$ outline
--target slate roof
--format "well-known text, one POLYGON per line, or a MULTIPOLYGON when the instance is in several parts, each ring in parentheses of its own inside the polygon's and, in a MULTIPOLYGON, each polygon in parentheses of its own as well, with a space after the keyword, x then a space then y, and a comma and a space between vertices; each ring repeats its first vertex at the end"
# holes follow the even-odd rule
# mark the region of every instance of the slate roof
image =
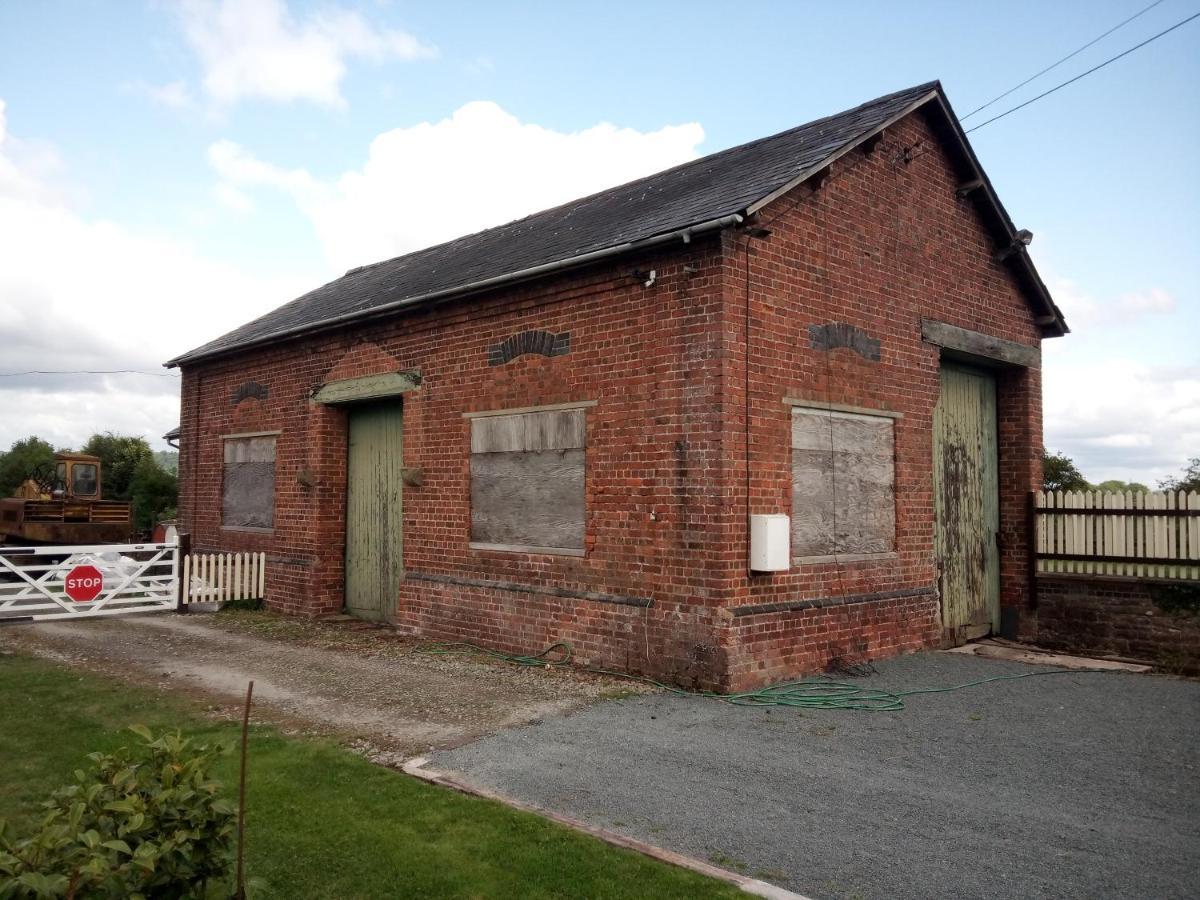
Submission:
POLYGON ((850 110, 708 156, 502 225, 402 256, 359 268, 167 363, 172 366, 385 312, 397 306, 467 292, 481 283, 616 248, 635 250, 640 243, 747 211, 815 171, 877 131, 931 99, 944 97, 938 82, 930 82, 872 100, 850 110))

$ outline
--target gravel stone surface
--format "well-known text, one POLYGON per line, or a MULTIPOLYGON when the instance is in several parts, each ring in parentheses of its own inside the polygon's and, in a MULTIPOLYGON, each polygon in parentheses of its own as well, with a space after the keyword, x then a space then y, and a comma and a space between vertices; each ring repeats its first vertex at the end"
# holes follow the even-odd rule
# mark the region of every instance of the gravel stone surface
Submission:
POLYGON ((114 617, 0 628, 0 650, 22 652, 170 692, 185 692, 206 702, 214 716, 239 717, 248 680, 254 679, 254 717, 291 731, 334 735, 377 762, 394 765, 413 755, 468 741, 486 733, 570 711, 595 701, 642 690, 625 682, 566 669, 515 666, 461 648, 439 652, 439 646, 402 637, 391 628, 351 620, 313 621, 261 613, 223 613, 212 615, 114 617))
MULTIPOLYGON (((711 700, 654 694, 611 702, 434 754, 429 767, 456 772, 472 783, 775 883, 813 898, 1192 898, 1200 896, 1200 683, 1148 675, 1071 672, 907 698, 906 711, 893 713, 737 707, 711 700)), ((879 673, 858 683, 895 690, 949 685, 997 675, 1032 671, 1032 666, 956 654, 928 653, 876 664, 879 673)))

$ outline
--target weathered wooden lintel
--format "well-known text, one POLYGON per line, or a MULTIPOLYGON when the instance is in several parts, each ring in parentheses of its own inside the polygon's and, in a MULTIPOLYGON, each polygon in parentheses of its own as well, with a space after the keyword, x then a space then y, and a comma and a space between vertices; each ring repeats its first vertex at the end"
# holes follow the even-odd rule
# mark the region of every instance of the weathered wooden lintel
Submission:
POLYGON ((814 399, 795 397, 784 397, 782 401, 785 405, 795 407, 803 407, 838 412, 900 419, 904 417, 903 413, 895 411, 876 408, 869 408, 829 402, 814 399))
POLYGON ((521 414, 585 408, 589 408, 597 406, 598 401, 594 400, 579 401, 526 407, 493 409, 477 411, 470 411, 462 413, 463 417, 468 419, 495 416, 508 416, 521 414))
POLYGON ((586 556, 586 551, 581 548, 562 548, 526 545, 504 544, 472 541, 467 544, 470 549, 515 553, 572 556, 581 557, 586 556))
POLYGON ((313 400, 318 403, 332 405, 365 401, 397 396, 420 387, 421 381, 420 373, 415 371, 403 371, 327 382, 314 393, 313 400))
POLYGON ((930 319, 922 319, 922 340, 951 351, 979 358, 1027 368, 1040 368, 1041 357, 1039 348, 1033 347, 930 319))

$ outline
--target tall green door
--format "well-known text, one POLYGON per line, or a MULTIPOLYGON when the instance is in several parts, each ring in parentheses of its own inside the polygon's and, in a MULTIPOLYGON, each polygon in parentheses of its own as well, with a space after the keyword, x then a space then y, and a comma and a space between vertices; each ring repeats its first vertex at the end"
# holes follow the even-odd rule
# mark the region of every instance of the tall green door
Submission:
POLYGON ((394 619, 399 585, 403 570, 402 549, 402 482, 403 430, 402 407, 398 400, 349 408, 348 480, 346 509, 345 604, 347 613, 365 619, 388 621, 394 619))
POLYGON ((999 497, 998 480, 996 386, 994 377, 987 371, 943 363, 940 374, 940 393, 934 416, 935 549, 940 569, 943 625, 949 637, 958 644, 999 629, 999 497))

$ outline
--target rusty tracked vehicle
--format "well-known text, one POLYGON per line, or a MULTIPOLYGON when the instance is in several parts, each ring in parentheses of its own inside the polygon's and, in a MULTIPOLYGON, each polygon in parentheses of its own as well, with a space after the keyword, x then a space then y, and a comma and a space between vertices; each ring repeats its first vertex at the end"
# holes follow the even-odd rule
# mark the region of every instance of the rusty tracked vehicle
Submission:
POLYGON ((0 499, 0 544, 19 545, 83 545, 127 542, 132 539, 133 526, 130 502, 101 499, 101 462, 98 457, 75 453, 58 453, 52 471, 35 471, 21 486, 16 497, 0 499))

